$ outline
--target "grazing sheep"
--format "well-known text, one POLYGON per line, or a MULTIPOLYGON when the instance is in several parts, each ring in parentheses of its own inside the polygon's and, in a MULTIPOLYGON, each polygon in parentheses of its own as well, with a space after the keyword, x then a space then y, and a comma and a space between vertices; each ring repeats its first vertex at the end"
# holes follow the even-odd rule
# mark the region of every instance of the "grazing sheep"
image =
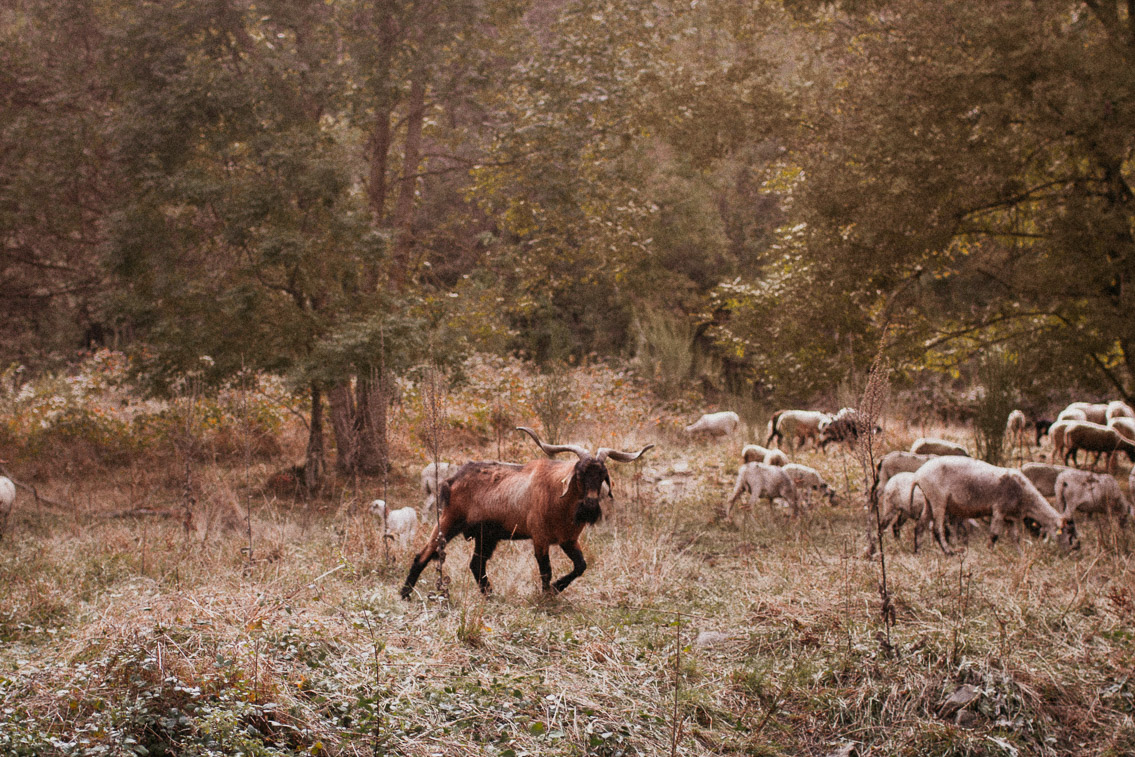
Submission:
POLYGON ((1064 453, 1066 449, 1065 432, 1069 425, 1075 421, 1069 420, 1058 420, 1049 427, 1049 436, 1053 449, 1050 460, 1054 461, 1059 459, 1063 459, 1064 453))
POLYGON ((769 450, 764 457, 762 462, 767 465, 771 465, 781 467, 787 465, 789 461, 787 455, 782 451, 777 449, 775 450, 769 450))
POLYGON ((1062 472, 1075 469, 1060 465, 1032 462, 1028 462, 1022 466, 1021 471, 1045 497, 1055 497, 1056 479, 1062 472))
POLYGON ((429 512, 436 504, 437 495, 440 484, 456 472, 459 466, 448 462, 440 462, 436 463, 431 462, 422 469, 420 477, 420 486, 424 501, 425 512, 429 512))
POLYGON ((385 527, 384 535, 397 540, 400 546, 404 547, 408 544, 418 525, 418 514, 414 507, 405 507, 391 511, 385 501, 381 499, 375 499, 370 504, 369 509, 371 513, 383 520, 385 527))
POLYGON ((1058 415, 1057 420, 1086 420, 1093 423, 1106 424, 1108 405, 1104 403, 1072 402, 1058 415))
POLYGON ((914 474, 915 484, 923 493, 929 506, 923 516, 931 518, 933 535, 944 553, 953 555, 954 551, 947 543, 945 527, 948 518, 965 519, 987 517, 991 519, 990 527, 991 543, 995 543, 1006 528, 1006 521, 1023 522, 1027 517, 1038 523, 1044 535, 1057 539, 1062 546, 1073 548, 1078 546, 1073 520, 1056 511, 1020 471, 995 466, 980 460, 957 456, 943 456, 928 462, 914 474))
POLYGON ((743 462, 763 462, 771 451, 765 447, 755 444, 748 444, 743 447, 742 453, 743 462))
POLYGON ((810 467, 796 463, 787 463, 781 467, 784 471, 793 481, 798 493, 805 492, 810 502, 814 495, 824 496, 831 506, 835 506, 838 495, 835 491, 822 477, 819 472, 810 467))
MULTIPOLYGON (((867 428, 867 419, 854 408, 846 407, 840 410, 832 420, 821 428, 820 439, 820 449, 825 451, 827 445, 834 442, 846 442, 849 448, 853 448, 859 437, 867 428)), ((882 432, 882 428, 876 424, 873 430, 876 435, 882 432)))
POLYGON ((689 434, 705 433, 715 437, 731 435, 736 431, 740 424, 740 419, 737 413, 732 411, 724 411, 702 415, 695 423, 685 427, 685 432, 689 434))
POLYGON ((16 492, 16 488, 14 482, 9 478, 5 476, 0 476, 0 539, 2 539, 6 530, 7 521, 15 500, 16 492))
POLYGON ((1117 418, 1123 417, 1135 419, 1135 410, 1123 401, 1117 400, 1108 403, 1105 416, 1108 421, 1117 418))
POLYGON ((869 528, 868 548, 865 556, 870 557, 877 551, 879 534, 890 528, 894 537, 899 539, 901 527, 908 518, 915 522, 914 541, 914 552, 918 552, 920 537, 930 519, 924 513, 927 503, 923 492, 915 488, 915 473, 902 471, 891 476, 881 490, 879 498, 879 528, 869 528))
POLYGON ((1117 416, 1110 419, 1107 425, 1116 430, 1119 434, 1128 439, 1135 440, 1135 419, 1124 416, 1117 416))
POLYGON ((1135 441, 1126 438, 1114 428, 1085 421, 1071 421, 1064 431, 1064 462, 1066 466, 1070 457, 1075 465, 1078 451, 1083 450, 1096 453, 1092 467, 1098 462, 1101 455, 1107 454, 1107 471, 1114 470, 1115 452, 1124 451, 1131 461, 1135 463, 1135 441))
POLYGON ((725 518, 729 519, 733 505, 745 490, 750 491, 749 504, 752 509, 761 498, 769 499, 770 503, 777 499, 784 499, 791 505, 794 516, 798 514, 798 495, 795 485, 783 468, 756 462, 743 464, 739 470, 734 490, 726 505, 725 518))
POLYGON ((810 441, 815 445, 819 444, 821 428, 833 419, 831 415, 817 411, 795 410, 781 410, 773 414, 768 425, 768 434, 766 445, 771 444, 775 439, 778 447, 788 446, 789 450, 794 452, 798 444, 801 448, 810 441))
POLYGON ((1049 434, 1050 427, 1052 426, 1054 421, 1052 419, 1044 418, 1037 418, 1034 422, 1034 426, 1036 434, 1035 442, 1035 446, 1040 447, 1042 439, 1045 435, 1049 434))
POLYGON ((877 506, 877 499, 891 477, 901 472, 915 472, 930 460, 935 459, 935 455, 914 453, 902 451, 893 451, 883 456, 876 466, 876 480, 868 497, 873 506, 877 506))
POLYGON ((1028 425, 1026 417, 1024 413, 1018 409, 1015 409, 1009 414, 1006 426, 1006 434, 1010 441, 1011 446, 1017 448, 1023 447, 1025 443, 1025 433, 1028 425))
POLYGON ((969 454, 965 448, 958 444, 946 440, 934 438, 920 438, 913 443, 910 451, 915 454, 928 454, 942 456, 961 456, 968 457, 969 454))
POLYGON ((1131 503, 1121 491, 1115 479, 1109 475, 1070 469, 1060 473, 1055 483, 1057 509, 1061 510, 1067 519, 1072 519, 1076 513, 1106 514, 1116 516, 1120 525, 1125 526, 1129 517, 1133 516, 1131 503))
POLYGON ((548 457, 567 451, 574 453, 579 461, 538 459, 523 465, 497 462, 477 462, 465 464, 440 486, 438 497, 442 513, 425 547, 415 557, 401 592, 402 599, 409 599, 422 571, 437 554, 442 544, 461 534, 475 542, 470 568, 483 594, 491 593, 491 585, 484 569, 500 540, 531 540, 544 592, 561 592, 586 570, 586 562, 577 540, 586 525, 598 521, 602 515, 600 500, 604 484, 611 484, 605 461, 629 462, 636 460, 655 445, 647 445, 635 454, 601 447, 593 454, 581 446, 546 444, 529 428, 517 427, 532 438, 548 457), (572 562, 573 570, 552 584, 549 547, 558 544, 572 562))

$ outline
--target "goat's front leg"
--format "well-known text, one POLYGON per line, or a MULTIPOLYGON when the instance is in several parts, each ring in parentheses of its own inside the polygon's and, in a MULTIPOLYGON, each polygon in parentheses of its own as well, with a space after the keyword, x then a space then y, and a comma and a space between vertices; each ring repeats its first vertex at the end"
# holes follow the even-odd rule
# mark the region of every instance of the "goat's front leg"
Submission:
POLYGON ((545 592, 551 592, 551 568, 549 554, 549 545, 542 542, 538 542, 534 540, 534 551, 540 575, 542 588, 545 592))
POLYGON ((573 581, 581 575, 586 570, 587 564, 576 540, 562 545, 561 546, 562 550, 571 560, 573 564, 573 570, 556 581, 553 587, 557 593, 561 592, 573 581))

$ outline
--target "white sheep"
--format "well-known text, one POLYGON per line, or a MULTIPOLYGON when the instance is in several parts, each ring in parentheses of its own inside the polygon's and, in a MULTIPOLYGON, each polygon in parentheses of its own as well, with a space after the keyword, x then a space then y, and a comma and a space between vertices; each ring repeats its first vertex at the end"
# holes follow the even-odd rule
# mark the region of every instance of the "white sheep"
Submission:
POLYGON ((1028 462, 1022 466, 1021 471, 1045 497, 1055 497, 1056 479, 1062 472, 1075 469, 1060 465, 1032 462, 1028 462))
POLYGON ((1108 421, 1114 418, 1124 417, 1135 419, 1135 410, 1125 402, 1120 400, 1116 400, 1108 403, 1105 415, 1108 421))
POLYGON ((798 493, 807 492, 807 497, 810 501, 813 496, 822 496, 826 498, 831 506, 835 506, 837 497, 835 490, 829 485, 815 469, 798 463, 786 463, 781 467, 784 471, 793 481, 798 493))
POLYGON ((958 444, 943 439, 933 438, 920 438, 913 443, 910 451, 915 454, 927 454, 943 456, 964 456, 968 458, 969 454, 965 448, 958 444))
POLYGON ((762 461, 764 464, 781 467, 787 465, 789 461, 787 456, 782 450, 768 450, 762 461))
POLYGON ((1063 459, 1066 448, 1065 433, 1070 424, 1076 421, 1068 419, 1058 419, 1048 428, 1048 435, 1053 447, 1050 460, 1054 461, 1063 459))
POLYGON ((725 518, 729 519, 733 505, 745 490, 751 492, 748 503, 752 509, 760 499, 765 498, 773 502, 778 499, 786 500, 791 506, 794 515, 798 514, 798 495, 795 485, 783 468, 756 462, 743 464, 739 470, 734 490, 726 505, 725 518))
POLYGON ((371 513, 385 521, 385 531, 384 535, 396 539, 400 546, 405 547, 410 541, 418 525, 418 512, 412 507, 405 507, 391 511, 385 501, 381 499, 375 499, 370 504, 369 508, 371 513))
POLYGON ((1121 527, 1127 524, 1128 518, 1133 516, 1131 503, 1121 491, 1115 479, 1109 475, 1070 469, 1060 473, 1055 483, 1057 509, 1062 511, 1066 519, 1072 519, 1077 512, 1094 514, 1105 513, 1116 516, 1121 527))
POLYGON ((685 432, 689 434, 704 433, 714 436, 723 436, 732 435, 740 425, 740 418, 736 412, 730 410, 702 415, 695 423, 685 427, 685 432))
POLYGON ((743 447, 742 452, 743 462, 763 462, 771 451, 767 448, 756 444, 748 444, 743 447))
POLYGON ((1135 440, 1126 438, 1115 428, 1085 421, 1070 421, 1063 434, 1064 451, 1064 464, 1068 463, 1069 457, 1075 464, 1078 451, 1083 450, 1096 453, 1092 466, 1097 464, 1101 455, 1107 455, 1107 471, 1114 471, 1115 453, 1121 451, 1126 453, 1131 461, 1135 463, 1135 440))
POLYGON ((1135 418, 1123 416, 1117 416, 1110 418, 1107 425, 1115 430, 1122 436, 1128 439, 1135 440, 1135 418))
POLYGON ((900 471, 891 476, 882 488, 879 498, 879 530, 875 528, 873 523, 869 531, 867 558, 877 551, 879 534, 890 528, 895 538, 899 539, 901 526, 908 519, 915 521, 914 542, 914 552, 918 551, 920 536, 931 519, 925 513, 927 502, 922 491, 915 488, 915 472, 900 471))
POLYGON ((1078 546, 1073 520, 1056 511, 1025 476, 1018 470, 1003 468, 975 459, 957 456, 943 456, 928 462, 915 473, 915 485, 924 493, 928 506, 922 517, 930 518, 935 538, 945 554, 954 554, 947 542, 945 525, 948 518, 967 519, 989 517, 991 543, 995 543, 1005 530, 1007 521, 1019 523, 1028 518, 1038 523, 1043 533, 1070 548, 1078 546))
POLYGON ((810 441, 818 447, 822 428, 832 420, 832 416, 818 411, 796 410, 782 410, 775 412, 768 423, 766 446, 776 440, 778 448, 787 445, 790 451, 794 451, 798 444, 802 447, 810 441))
POLYGON ((421 492, 424 498, 424 509, 427 514, 435 506, 438 490, 441 484, 456 472, 460 466, 447 462, 440 462, 436 463, 431 462, 422 469, 420 477, 420 484, 421 492))
POLYGON ((16 488, 14 482, 9 478, 5 476, 0 476, 0 539, 2 539, 6 529, 7 521, 15 500, 16 494, 16 488))
POLYGON ((1093 423, 1106 424, 1108 407, 1107 403, 1072 402, 1058 415, 1057 420, 1086 420, 1093 423))
POLYGON ((1026 438, 1025 433, 1029 424, 1025 415, 1020 409, 1014 409, 1008 416, 1006 427, 1006 435, 1010 441, 1010 446, 1016 448, 1023 448, 1025 443, 1026 438))
POLYGON ((935 455, 913 453, 904 451, 892 451, 882 457, 876 467, 876 480, 870 493, 869 500, 873 505, 877 504, 877 500, 890 478, 901 472, 915 472, 930 460, 935 458, 935 455))

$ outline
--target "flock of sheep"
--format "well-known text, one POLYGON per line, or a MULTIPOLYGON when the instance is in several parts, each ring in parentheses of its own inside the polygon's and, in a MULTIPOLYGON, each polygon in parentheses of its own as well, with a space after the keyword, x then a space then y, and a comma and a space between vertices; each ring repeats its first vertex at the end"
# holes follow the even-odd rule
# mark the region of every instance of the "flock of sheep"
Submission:
MULTIPOLYGON (((1023 525, 1071 549, 1078 546, 1074 516, 1080 513, 1105 514, 1123 526, 1135 513, 1114 476, 1116 453, 1123 452, 1135 463, 1135 410, 1120 401, 1108 403, 1073 402, 1053 421, 1035 420, 1037 445, 1047 433, 1052 443, 1051 463, 1026 462, 1021 469, 999 467, 970 457, 962 446, 942 439, 918 439, 909 451, 891 451, 878 461, 868 503, 879 519, 869 530, 867 556, 877 551, 879 535, 889 529, 897 538, 906 519, 915 522, 914 550, 928 525, 943 552, 952 555, 951 533, 964 538, 979 519, 987 519, 992 542, 1023 525), (1093 468, 1106 456, 1105 473, 1070 468, 1080 450, 1094 453, 1093 468)), ((775 413, 769 423, 766 445, 777 444, 776 450, 750 443, 742 451, 743 461, 732 493, 726 503, 726 519, 736 501, 747 491, 751 507, 761 499, 785 502, 796 514, 802 499, 820 493, 834 504, 836 495, 814 469, 789 462, 782 448, 792 451, 810 444, 822 451, 830 442, 854 442, 865 426, 855 412, 847 407, 835 416, 816 411, 786 410, 775 413)), ((687 433, 732 434, 741 424, 735 412, 709 413, 686 428, 687 433)), ((1024 447, 1029 423, 1022 411, 1012 411, 1005 430, 1011 445, 1024 447)), ((1135 488, 1135 467, 1127 488, 1135 488)))

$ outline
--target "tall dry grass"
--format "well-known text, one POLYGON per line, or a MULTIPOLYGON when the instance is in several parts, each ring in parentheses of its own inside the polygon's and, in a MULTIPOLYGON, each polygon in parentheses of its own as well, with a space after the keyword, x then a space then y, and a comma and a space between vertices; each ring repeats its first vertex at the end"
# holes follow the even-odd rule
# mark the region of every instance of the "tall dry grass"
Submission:
MULTIPOLYGON (((588 571, 559 598, 543 597, 529 542, 503 543, 488 566, 496 594, 486 601, 468 570, 472 544, 460 539, 448 546, 449 602, 401 602, 397 594, 412 555, 395 547, 392 564, 383 559, 382 525, 353 505, 351 487, 311 503, 273 500, 257 488, 276 463, 225 458, 195 467, 195 525, 187 537, 179 519, 138 512, 178 509, 185 473, 177 466, 140 464, 78 479, 51 478, 46 487, 60 507, 19 500, 9 536, 0 548, 0 753, 53 755, 139 752, 193 754, 831 754, 852 745, 859 754, 1130 754, 1135 747, 1131 669, 1135 669, 1135 596, 1130 547, 1111 539, 1086 538, 1079 554, 1026 538, 990 548, 984 534, 975 534, 963 558, 947 558, 931 544, 918 555, 888 534, 888 588, 894 611, 889 652, 881 646, 877 565, 858 558, 868 534, 860 483, 852 476, 845 507, 816 506, 798 520, 765 502, 725 524, 716 515, 738 468, 740 440, 692 442, 673 432, 679 422, 633 394, 577 422, 593 443, 626 448, 657 441, 641 463, 611 466, 615 499, 604 504, 607 518, 584 533, 588 571), (965 685, 977 696, 955 713, 945 703, 965 685), (244 551, 250 524, 255 550, 251 566, 244 551)), ((472 459, 496 456, 497 438, 466 409, 477 405, 458 389, 447 401, 455 454, 472 459)), ((415 461, 402 457, 391 470, 389 501, 396 506, 416 502, 415 461)), ((843 450, 799 456, 834 482, 858 463, 843 450)), ((411 408, 395 412, 391 439, 402 455, 421 442, 396 424, 411 408)), ((904 419, 888 417, 884 444, 889 450, 904 419)), ((553 573, 568 571, 570 561, 554 550, 553 573)), ((519 443, 509 453, 523 460, 538 451, 519 443)))

